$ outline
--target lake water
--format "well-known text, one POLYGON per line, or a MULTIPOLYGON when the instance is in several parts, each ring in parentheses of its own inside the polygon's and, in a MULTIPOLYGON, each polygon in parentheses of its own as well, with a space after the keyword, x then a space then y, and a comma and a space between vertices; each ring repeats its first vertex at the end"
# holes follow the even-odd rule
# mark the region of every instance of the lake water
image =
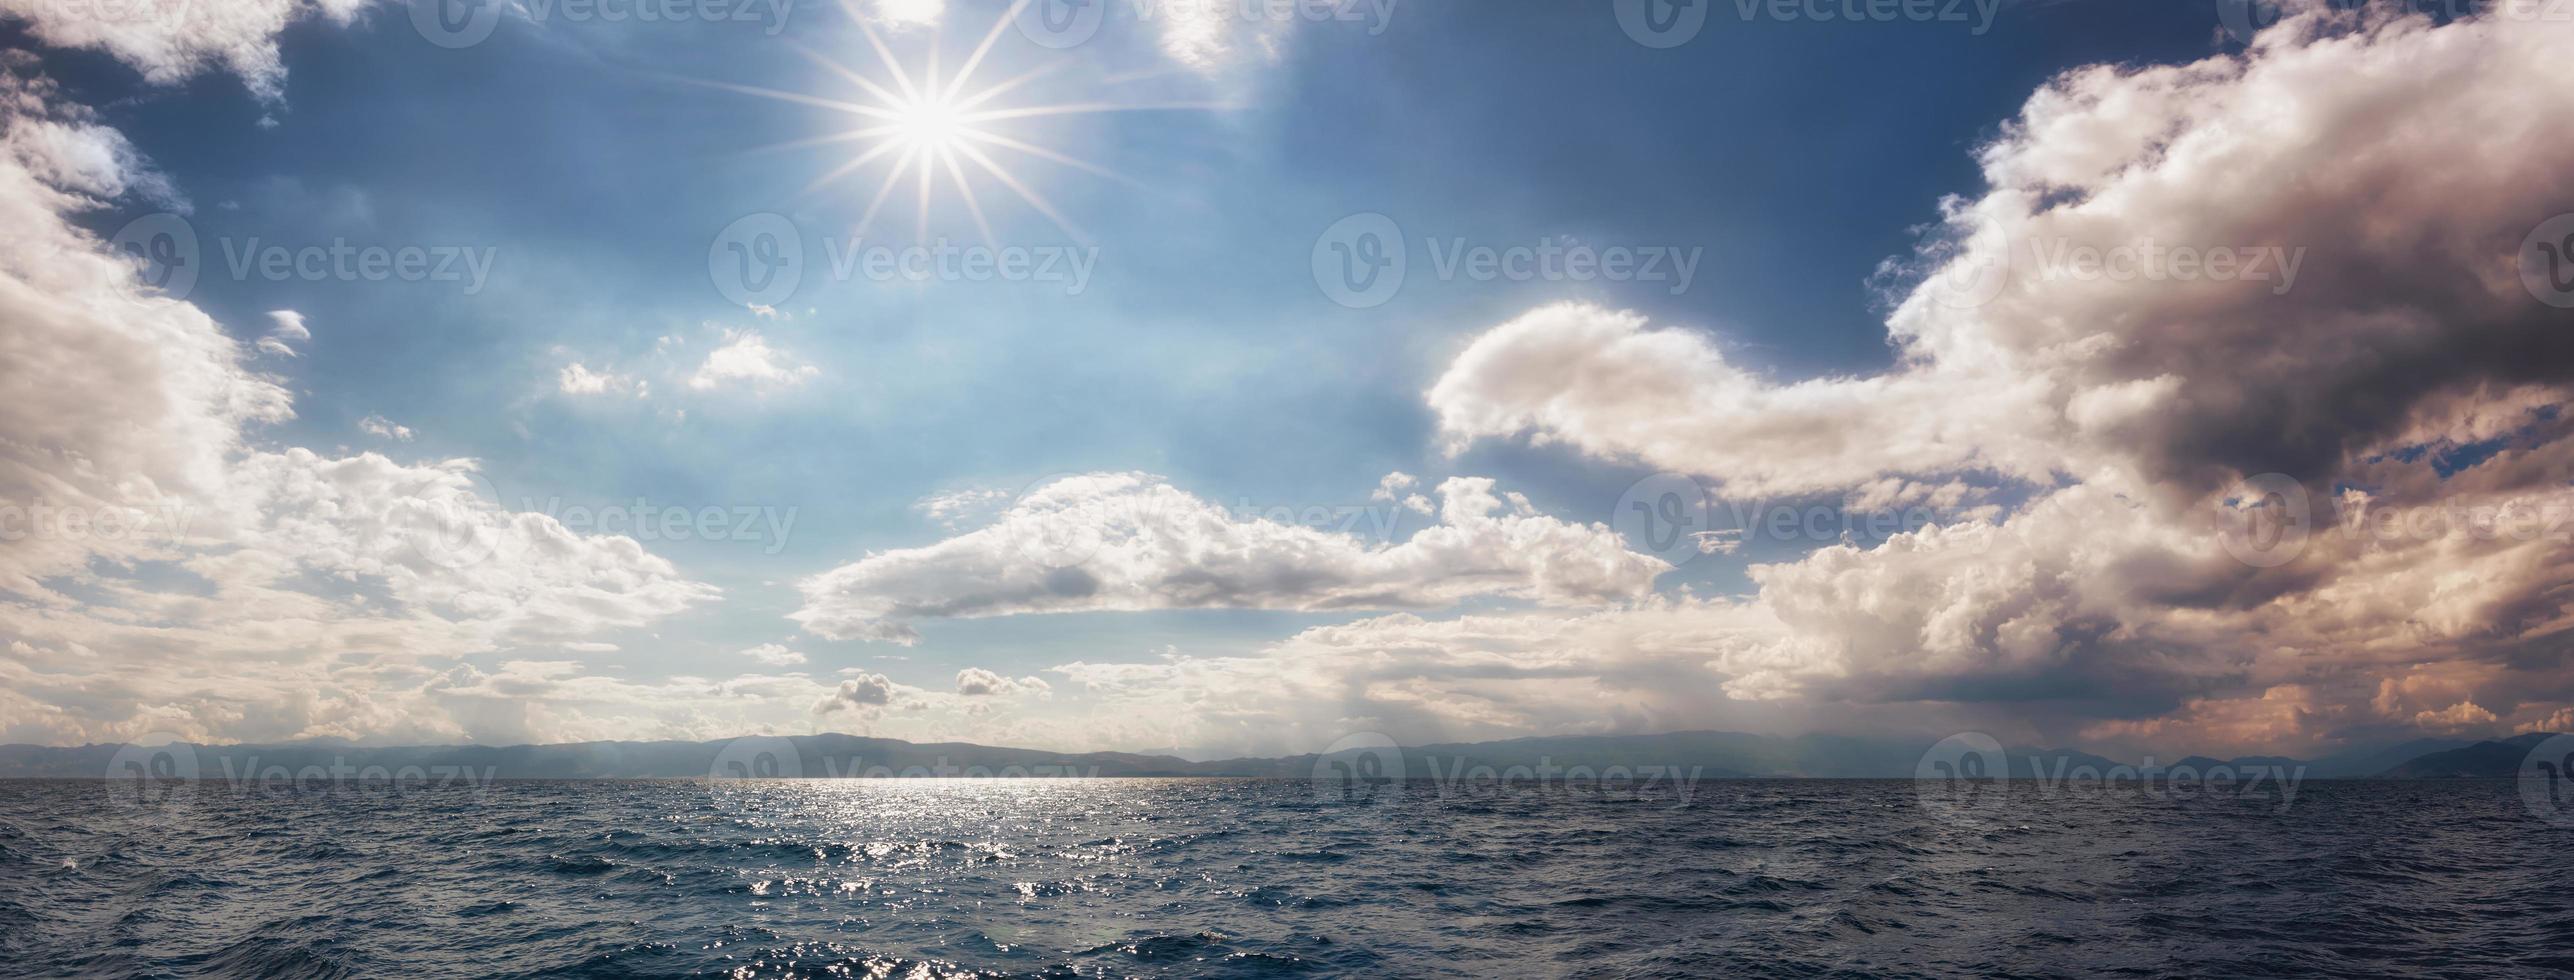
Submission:
POLYGON ((101 781, 0 781, 0 972, 93 977, 194 976, 772 977, 1455 975, 2534 975, 2574 971, 2574 833, 2533 818, 2510 782, 2307 782, 2292 793, 2166 794, 2129 785, 2041 788, 2025 782, 1969 800, 1927 799, 1908 781, 1718 781, 1637 791, 1539 785, 1443 793, 1419 784, 1367 786, 1350 798, 1326 798, 1301 781, 1024 779, 689 782, 498 782, 486 786, 247 790, 212 781, 146 800, 122 798, 101 781))

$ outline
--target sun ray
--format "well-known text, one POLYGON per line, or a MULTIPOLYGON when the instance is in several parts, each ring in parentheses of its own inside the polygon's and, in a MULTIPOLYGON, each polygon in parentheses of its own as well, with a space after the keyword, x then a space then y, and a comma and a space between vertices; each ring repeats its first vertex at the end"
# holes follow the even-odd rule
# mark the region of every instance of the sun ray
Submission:
POLYGON ((956 162, 956 154, 942 154, 942 160, 945 164, 977 228, 981 242, 986 248, 994 247, 997 243, 972 187, 963 170, 956 162))
POLYGON ((879 106, 872 106, 753 86, 673 75, 663 75, 663 77, 680 82, 761 97, 825 108, 846 113, 898 121, 902 116, 895 110, 879 106))
POLYGON ((1044 147, 998 134, 972 130, 967 130, 960 134, 964 138, 1012 149, 1136 187, 1146 186, 1130 177, 1044 147))
POLYGON ((862 88, 885 103, 898 103, 902 101, 890 91, 863 75, 798 43, 790 41, 789 48, 821 67, 862 88))
POLYGON ((952 102, 956 99, 997 40, 1031 0, 1016 0, 986 34, 948 84, 945 92, 940 94, 941 98, 952 102))
POLYGON ((1149 104, 1085 103, 989 110, 963 115, 960 120, 967 123, 977 123, 1035 117, 1123 112, 1195 110, 1200 111, 1221 110, 1231 107, 1223 103, 1174 102, 1149 104))
POLYGON ((763 145, 747 148, 737 152, 744 155, 768 153, 848 142, 880 139, 897 128, 892 124, 873 127, 763 145))
POLYGON ((900 144, 884 143, 845 162, 840 166, 817 178, 803 189, 801 194, 810 194, 824 185, 863 168, 866 164, 888 153, 900 148, 900 144))
POLYGON ((863 238, 881 207, 901 180, 903 174, 917 152, 917 148, 907 148, 903 155, 869 204, 853 232, 853 238, 863 238))
POLYGON ((923 158, 919 164, 917 212, 914 242, 925 242, 928 238, 928 221, 935 167, 933 161, 946 148, 939 145, 927 145, 922 148, 923 158))
POLYGON ((959 112, 964 112, 1039 78, 1052 73, 1061 67, 1061 63, 1054 63, 1031 70, 976 93, 953 102, 953 108, 959 112))
POLYGON ((1089 237, 1058 211, 1044 198, 970 144, 960 144, 959 150, 1037 210, 1052 220, 1071 237, 1083 244, 1089 244, 1089 237))
POLYGON ((844 6, 850 8, 854 19, 864 38, 893 76, 905 98, 916 102, 922 97, 899 62, 870 24, 870 20, 855 10, 854 0, 844 0, 844 6))

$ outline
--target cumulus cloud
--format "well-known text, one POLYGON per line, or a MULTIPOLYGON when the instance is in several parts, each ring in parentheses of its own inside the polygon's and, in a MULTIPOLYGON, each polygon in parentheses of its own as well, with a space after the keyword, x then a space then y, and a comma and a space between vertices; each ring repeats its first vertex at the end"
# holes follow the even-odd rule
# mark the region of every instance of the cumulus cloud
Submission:
POLYGON ((1333 609, 1427 608, 1480 596, 1510 597, 1561 605, 1585 605, 1639 598, 1668 564, 1627 551, 1610 528, 1541 516, 1520 496, 1497 494, 1489 479, 1453 478, 1440 485, 1440 521, 1399 544, 1370 544, 1357 536, 1235 515, 1144 473, 1102 473, 1060 479, 1025 494, 989 526, 929 545, 874 554, 803 581, 804 605, 792 617, 824 637, 913 643, 915 620, 1081 611, 1198 608, 1333 609))
POLYGON ((770 345, 757 331, 727 329, 721 345, 712 351, 687 382, 692 389, 710 390, 732 385, 744 385, 763 393, 797 386, 818 375, 818 367, 800 363, 770 345))
POLYGON ((863 717, 874 715, 893 703, 899 686, 881 674, 862 671, 844 681, 814 704, 812 710, 815 715, 826 715, 841 712, 853 712, 863 717))
POLYGON ((1734 697, 1965 702, 2132 717, 2092 731, 2142 733, 2163 715, 2212 720, 2205 732, 2278 733, 2286 721, 2307 741, 2381 723, 2448 729, 2547 714, 2569 685, 2543 649, 2568 628, 2574 553, 2546 516, 2566 514, 2574 331, 2522 285, 2518 254, 2531 230, 2574 200, 2574 125, 2573 25, 2304 8, 2241 53, 2181 66, 2080 68, 2049 83, 1980 155, 1987 191, 1943 205, 1944 227, 1918 257, 1887 272, 1917 279, 1888 317, 1897 366, 1877 375, 1781 382, 1733 362, 1709 335, 1590 305, 1541 307, 1476 337, 1426 395, 1451 448, 1520 435, 1598 458, 1698 475, 1727 496, 1842 494, 1851 507, 1934 502, 1970 513, 1945 525, 1750 569, 1777 639, 1716 660, 1734 697), (2493 666, 2447 701, 2370 711, 2375 678, 2418 662, 2493 666), (2275 513, 2311 515, 2315 534, 2273 554, 2241 556, 2245 522, 2276 491, 2275 513))
POLYGON ((371 414, 360 420, 359 427, 362 432, 380 438, 398 442, 407 442, 412 440, 415 434, 409 427, 401 425, 381 415, 371 414))
POLYGON ((1043 694, 1051 691, 1051 685, 1037 677, 1011 678, 983 668, 968 667, 958 672, 956 679, 956 694, 966 697, 991 697, 1021 694, 1043 694))
POLYGON ((557 374, 558 391, 567 395, 596 395, 633 393, 640 397, 647 391, 644 383, 632 376, 605 370, 594 370, 577 361, 565 365, 557 374))
MULTIPOLYGON (((134 737, 156 730, 209 739, 470 735, 499 730, 442 710, 427 688, 437 662, 515 646, 564 644, 646 623, 715 596, 630 539, 575 534, 549 518, 502 509, 467 460, 409 467, 370 453, 346 458, 254 445, 252 431, 293 416, 288 392, 244 366, 250 354, 199 308, 145 285, 134 262, 69 219, 112 200, 166 186, 115 136, 10 57, 0 60, 0 223, 12 231, 0 248, 0 391, 0 520, 16 522, 0 551, 0 741, 81 742, 134 737)), ((274 315, 265 341, 309 338, 300 316, 274 315)))

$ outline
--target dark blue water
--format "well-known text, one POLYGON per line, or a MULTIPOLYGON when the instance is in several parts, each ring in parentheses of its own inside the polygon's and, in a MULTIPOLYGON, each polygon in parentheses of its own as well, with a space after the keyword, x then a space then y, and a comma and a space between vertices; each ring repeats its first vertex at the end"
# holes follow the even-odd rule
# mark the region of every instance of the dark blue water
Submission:
POLYGON ((2574 834, 2530 817, 2509 783, 2306 783, 2287 807, 2273 794, 2168 797, 2114 784, 1932 807, 1905 781, 1702 782, 1684 804, 1668 789, 1630 792, 1542 787, 1354 801, 1323 800, 1305 783, 1216 780, 826 781, 707 785, 683 782, 504 782, 483 788, 239 789, 212 782, 150 806, 112 803, 98 782, 0 781, 0 973, 94 977, 271 976, 771 977, 1462 975, 2345 975, 2530 976, 2574 972, 2574 834))

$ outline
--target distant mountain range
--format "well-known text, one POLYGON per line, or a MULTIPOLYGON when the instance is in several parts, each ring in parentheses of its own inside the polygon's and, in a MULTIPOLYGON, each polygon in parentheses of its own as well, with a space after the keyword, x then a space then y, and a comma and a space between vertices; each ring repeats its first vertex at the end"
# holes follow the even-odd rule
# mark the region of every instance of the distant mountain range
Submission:
MULTIPOLYGON (((1912 778, 1925 763, 1926 744, 1908 740, 1827 735, 1785 737, 1702 731, 1653 735, 1544 737, 1394 748, 1390 743, 1344 747, 1330 754, 1192 761, 1173 756, 1114 752, 1063 753, 958 743, 921 743, 838 734, 744 738, 718 741, 612 741, 516 746, 365 746, 335 741, 146 748, 115 744, 62 747, 0 744, 0 778, 95 778, 132 772, 209 780, 286 779, 308 772, 464 774, 474 778, 638 778, 1055 775, 1130 777, 1218 776, 1304 779, 1323 773, 1437 778, 1508 771, 1610 770, 1669 772, 1672 778, 1912 778)), ((2513 776, 2530 749, 2549 736, 2542 733, 2484 742, 2427 739, 2303 760, 2281 757, 2185 758, 2165 763, 2128 763, 2074 750, 2012 748, 2001 750, 2011 776, 2029 778, 2083 771, 2167 772, 2184 767, 2203 773, 2221 767, 2292 772, 2303 766, 2302 778, 2444 778, 2513 776)))

